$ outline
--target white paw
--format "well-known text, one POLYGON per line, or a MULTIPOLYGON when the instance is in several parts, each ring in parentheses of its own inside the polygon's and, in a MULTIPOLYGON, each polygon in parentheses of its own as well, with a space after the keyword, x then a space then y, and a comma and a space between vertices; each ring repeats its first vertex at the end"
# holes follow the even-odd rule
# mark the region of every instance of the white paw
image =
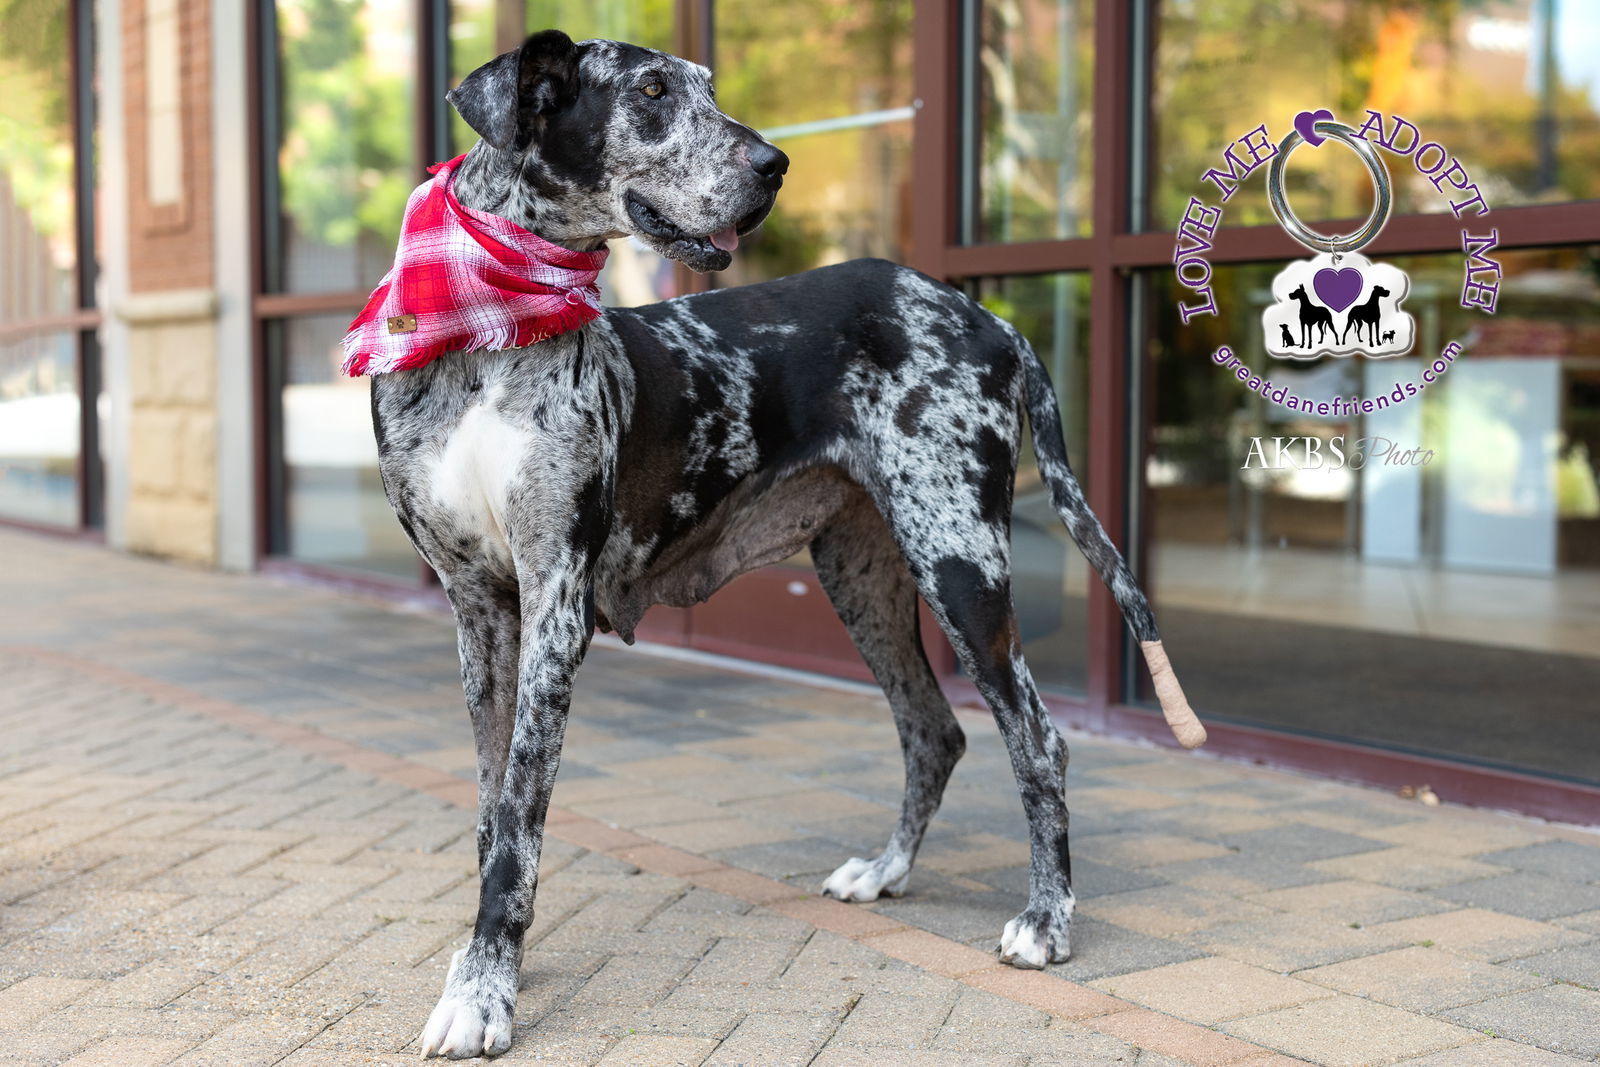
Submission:
POLYGON ((454 981, 466 952, 464 948, 456 952, 452 959, 444 995, 430 1015, 421 1038, 421 1053, 424 1058, 443 1056, 454 1059, 499 1055, 510 1048, 512 1041, 512 1018, 505 999, 489 988, 466 983, 459 987, 454 981))
POLYGON ((1074 901, 1069 899, 1058 909, 1030 908, 1005 925, 999 949, 1002 962, 1023 969, 1041 969, 1048 963, 1063 963, 1070 958, 1070 925, 1074 901))
POLYGON ((853 858, 838 868, 825 882, 822 888, 823 894, 844 901, 871 902, 882 896, 898 896, 904 894, 909 873, 909 865, 881 857, 876 860, 853 858))

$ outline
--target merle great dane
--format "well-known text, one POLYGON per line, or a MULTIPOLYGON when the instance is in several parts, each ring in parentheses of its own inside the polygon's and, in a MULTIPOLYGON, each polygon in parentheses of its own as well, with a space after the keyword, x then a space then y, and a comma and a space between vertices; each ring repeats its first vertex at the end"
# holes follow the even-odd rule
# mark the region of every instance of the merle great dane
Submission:
MULTIPOLYGON (((1001 960, 1034 969, 1068 957, 1072 906, 1064 780, 1068 755, 1024 663, 1009 583, 1009 528, 1023 410, 1029 416, 1042 481, 1069 532, 1111 590, 1144 651, 1173 729, 1190 746, 1204 738, 1168 668, 1145 597, 1087 505, 1067 462, 1055 396, 1045 368, 1016 330, 953 288, 890 262, 863 259, 761 284, 607 312, 588 326, 521 349, 447 355, 420 368, 373 377, 372 400, 383 485, 405 531, 442 580, 458 622, 460 663, 478 753, 480 902, 470 945, 459 952, 421 1040, 423 1055, 490 1056, 509 1048, 525 930, 532 919, 542 838, 575 677, 596 626, 628 639, 648 606, 698 604, 735 576, 809 548, 822 585, 886 694, 903 744, 904 809, 881 855, 845 861, 823 886, 839 900, 869 901, 902 891, 925 830, 964 746, 963 733, 920 647, 916 598, 925 599, 990 708, 1007 745, 1031 831, 1028 906, 1003 928, 1001 960)), ((752 232, 772 208, 789 160, 779 150, 717 109, 707 69, 647 48, 547 31, 471 73, 448 98, 481 138, 457 170, 455 193, 465 205, 509 218, 550 241, 583 251, 628 234, 697 271, 725 269, 736 234, 752 232)))

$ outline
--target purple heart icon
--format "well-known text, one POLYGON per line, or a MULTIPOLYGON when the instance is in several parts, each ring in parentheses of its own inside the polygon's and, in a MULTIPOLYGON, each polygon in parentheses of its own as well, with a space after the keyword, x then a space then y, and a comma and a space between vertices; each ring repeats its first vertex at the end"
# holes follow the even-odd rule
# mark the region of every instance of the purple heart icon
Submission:
POLYGON ((1310 111, 1303 111, 1297 115, 1294 121, 1294 128, 1302 137, 1307 144, 1313 147, 1319 146, 1326 138, 1315 130, 1316 122, 1325 120, 1330 121, 1334 118, 1333 113, 1327 109, 1320 109, 1314 112, 1310 111))
POLYGON ((1314 289, 1320 301, 1334 311, 1342 312, 1356 301, 1363 288, 1363 279, 1360 271, 1355 268, 1349 267, 1341 269, 1323 268, 1314 275, 1314 289))

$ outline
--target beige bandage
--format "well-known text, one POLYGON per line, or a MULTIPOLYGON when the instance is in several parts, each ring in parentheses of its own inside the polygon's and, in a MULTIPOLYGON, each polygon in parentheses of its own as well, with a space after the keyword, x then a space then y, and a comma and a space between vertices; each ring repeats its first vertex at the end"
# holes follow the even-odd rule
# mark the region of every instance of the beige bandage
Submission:
POLYGON ((1203 744, 1207 738, 1206 730, 1190 707, 1168 660, 1161 641, 1149 641, 1140 643, 1150 674, 1154 690, 1162 708, 1164 716, 1176 739, 1185 749, 1193 749, 1203 744))

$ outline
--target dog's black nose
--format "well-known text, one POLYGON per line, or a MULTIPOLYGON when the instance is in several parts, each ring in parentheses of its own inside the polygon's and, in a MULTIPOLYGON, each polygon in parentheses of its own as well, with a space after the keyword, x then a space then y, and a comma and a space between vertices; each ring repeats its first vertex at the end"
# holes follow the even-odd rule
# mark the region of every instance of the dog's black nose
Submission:
POLYGON ((789 160, 786 154, 774 146, 764 141, 758 141, 748 149, 748 156, 751 167, 759 175, 766 178, 778 177, 785 174, 789 165, 789 160))

